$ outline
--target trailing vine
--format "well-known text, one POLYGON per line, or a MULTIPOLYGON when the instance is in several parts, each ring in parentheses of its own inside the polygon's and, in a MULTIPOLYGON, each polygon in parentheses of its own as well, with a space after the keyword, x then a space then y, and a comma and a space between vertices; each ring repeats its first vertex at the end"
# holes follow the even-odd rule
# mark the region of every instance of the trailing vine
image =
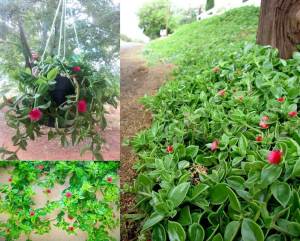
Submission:
POLYGON ((17 240, 20 236, 25 234, 27 237, 27 241, 31 240, 31 234, 37 234, 42 235, 48 233, 53 225, 65 231, 70 234, 76 234, 78 230, 86 232, 88 236, 87 241, 105 241, 116 240, 109 235, 111 230, 119 226, 119 220, 116 216, 116 211, 119 207, 119 193, 117 169, 118 169, 118 162, 68 162, 64 161, 54 162, 27 162, 12 161, 8 162, 0 162, 0 169, 8 171, 12 174, 5 183, 0 183, 0 213, 7 215, 8 218, 6 222, 0 220, 0 239, 3 238, 8 241, 17 240), (35 204, 33 198, 36 195, 49 195, 56 184, 64 185, 68 187, 61 192, 60 199, 48 200, 45 206, 38 208, 34 208, 35 204), (49 215, 54 212, 58 212, 56 218, 50 220, 49 215), (36 192, 42 188, 42 193, 36 192))

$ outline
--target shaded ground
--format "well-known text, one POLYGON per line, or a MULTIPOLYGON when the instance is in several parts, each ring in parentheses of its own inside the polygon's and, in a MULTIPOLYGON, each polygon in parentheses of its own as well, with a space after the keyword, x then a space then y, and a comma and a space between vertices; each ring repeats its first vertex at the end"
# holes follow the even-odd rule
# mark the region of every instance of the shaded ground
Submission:
MULTIPOLYGON (((80 149, 85 146, 88 142, 84 142, 77 146, 61 147, 59 138, 49 141, 48 140, 46 135, 39 138, 34 141, 29 141, 28 146, 26 151, 19 151, 18 156, 20 160, 92 160, 92 153, 87 152, 82 156, 80 156, 80 149)), ((106 115, 108 125, 104 132, 99 134, 103 135, 106 142, 102 148, 102 155, 105 160, 120 160, 120 108, 116 109, 111 106, 107 106, 106 109, 110 113, 106 115)), ((0 147, 4 146, 9 150, 14 150, 17 148, 12 145, 11 137, 14 135, 14 130, 8 127, 5 120, 3 110, 0 113, 0 147)), ((44 132, 47 132, 48 127, 45 127, 44 132)))
MULTIPOLYGON (((171 71, 173 66, 170 64, 162 64, 152 67, 148 67, 142 56, 143 45, 130 43, 132 44, 123 44, 121 47, 121 105, 121 142, 132 137, 141 130, 149 127, 151 123, 151 115, 149 112, 145 111, 142 105, 138 103, 139 99, 145 95, 153 95, 167 78, 171 71)), ((120 172, 121 182, 121 188, 126 183, 130 183, 136 175, 132 167, 137 159, 129 147, 121 146, 121 168, 120 172)), ((135 240, 137 237, 135 224, 121 220, 121 241, 128 241, 135 240)), ((133 196, 126 194, 121 194, 121 212, 122 214, 130 212, 132 209, 134 204, 134 200, 133 196)))

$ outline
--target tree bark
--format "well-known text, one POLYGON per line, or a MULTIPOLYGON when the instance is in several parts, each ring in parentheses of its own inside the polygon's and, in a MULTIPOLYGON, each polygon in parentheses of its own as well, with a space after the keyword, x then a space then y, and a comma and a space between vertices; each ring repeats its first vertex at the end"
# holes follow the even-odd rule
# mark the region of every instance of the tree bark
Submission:
POLYGON ((263 45, 270 45, 275 48, 279 50, 280 57, 285 59, 292 58, 293 52, 297 50, 297 45, 300 44, 300 0, 261 0, 261 8, 258 31, 257 34, 257 43, 263 45))

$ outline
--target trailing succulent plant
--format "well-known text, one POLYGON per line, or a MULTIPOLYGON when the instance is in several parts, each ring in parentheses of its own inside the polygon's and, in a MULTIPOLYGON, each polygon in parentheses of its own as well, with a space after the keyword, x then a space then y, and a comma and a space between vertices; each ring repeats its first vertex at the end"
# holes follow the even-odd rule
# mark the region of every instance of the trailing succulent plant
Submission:
POLYGON ((111 231, 119 226, 119 220, 117 216, 117 212, 119 205, 119 195, 118 178, 117 174, 118 166, 118 162, 67 162, 63 161, 55 162, 41 162, 37 161, 31 162, 22 162, 10 161, 8 162, 0 162, 0 169, 2 174, 10 174, 7 180, 2 180, 0 184, 0 211, 2 215, 0 221, 0 239, 4 237, 6 241, 18 240, 21 235, 27 237, 27 241, 31 240, 32 235, 41 235, 40 240, 44 239, 42 235, 50 232, 53 225, 65 231, 69 234, 75 234, 79 231, 87 232, 87 241, 108 241, 115 240, 111 235, 111 231), (58 196, 53 197, 51 193, 59 184, 65 187, 58 196), (40 206, 40 203, 35 202, 37 196, 47 200, 44 206, 40 206))
POLYGON ((276 50, 266 47, 261 47, 249 44, 235 52, 227 53, 208 68, 196 62, 188 65, 188 57, 181 63, 175 73, 175 79, 166 83, 154 97, 145 97, 142 102, 153 112, 154 120, 151 128, 140 133, 130 142, 141 160, 135 165, 138 175, 133 186, 128 190, 137 196, 136 202, 140 212, 126 214, 142 223, 140 240, 157 240, 230 241, 234 240, 253 241, 274 241, 289 240, 298 241, 300 237, 300 121, 298 113, 300 102, 300 74, 299 70, 300 54, 295 52, 293 59, 287 60, 280 59, 276 50))
POLYGON ((18 70, 14 73, 14 79, 16 79, 18 86, 18 95, 10 98, 5 98, 2 107, 6 109, 6 116, 7 124, 12 128, 16 130, 15 134, 12 138, 13 144, 18 147, 16 152, 9 151, 2 148, 1 152, 6 159, 17 159, 16 153, 19 149, 25 150, 29 139, 33 140, 42 135, 48 134, 48 140, 59 137, 62 145, 75 145, 87 138, 90 140, 89 144, 82 150, 81 154, 89 149, 98 160, 102 158, 100 153, 101 147, 104 141, 98 131, 106 127, 105 112, 104 104, 110 104, 116 107, 117 103, 118 90, 112 75, 104 70, 96 71, 95 68, 85 61, 74 57, 68 60, 61 61, 59 58, 49 58, 37 64, 32 71, 30 68, 18 70), (47 125, 50 129, 47 134, 42 128, 47 125))

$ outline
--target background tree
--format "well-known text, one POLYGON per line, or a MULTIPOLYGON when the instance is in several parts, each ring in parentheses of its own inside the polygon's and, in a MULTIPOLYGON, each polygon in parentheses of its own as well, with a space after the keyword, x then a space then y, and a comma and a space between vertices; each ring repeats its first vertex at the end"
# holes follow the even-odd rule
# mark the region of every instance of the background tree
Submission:
MULTIPOLYGON (((111 0, 77 0, 73 1, 67 1, 66 34, 66 56, 71 55, 77 47, 77 44, 72 23, 74 20, 77 31, 80 47, 86 59, 87 60, 110 70, 116 70, 115 66, 119 55, 119 6, 114 5, 111 0)), ((25 1, 17 0, 2 0, 0 8, 0 70, 5 71, 7 73, 12 71, 18 66, 24 66, 25 52, 28 53, 23 42, 19 31, 20 27, 20 22, 30 50, 37 52, 41 55, 45 47, 45 44, 49 34, 52 22, 59 0, 48 1, 44 0, 29 0, 25 1)), ((61 14, 59 15, 55 25, 55 29, 49 45, 49 54, 53 55, 57 53, 59 33, 59 26, 61 14)))
POLYGON ((273 47, 278 49, 281 57, 286 59, 292 56, 293 52, 297 50, 297 46, 300 42, 300 2, 296 0, 263 0, 261 3, 261 8, 259 24, 257 36, 257 43, 263 45, 270 45, 273 47))
POLYGON ((139 27, 143 30, 144 34, 152 39, 154 39, 158 37, 160 37, 160 30, 163 29, 167 29, 167 33, 172 33, 174 30, 176 26, 176 21, 174 15, 174 14, 171 10, 171 4, 169 0, 154 0, 148 3, 147 3, 140 9, 138 13, 139 21, 139 27))

